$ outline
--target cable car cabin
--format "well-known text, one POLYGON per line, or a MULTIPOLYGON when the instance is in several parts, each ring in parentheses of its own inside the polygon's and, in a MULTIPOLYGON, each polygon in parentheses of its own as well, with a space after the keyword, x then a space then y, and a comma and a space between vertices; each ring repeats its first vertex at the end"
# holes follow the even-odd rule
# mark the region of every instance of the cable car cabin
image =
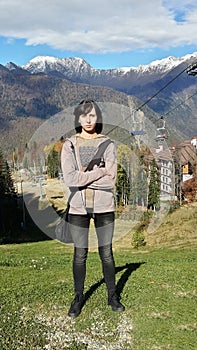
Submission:
POLYGON ((157 126, 156 133, 157 133, 156 136, 156 140, 164 140, 168 138, 168 133, 166 129, 166 123, 162 116, 157 122, 156 125, 157 126))
POLYGON ((164 140, 168 138, 168 135, 165 129, 161 130, 163 131, 160 130, 160 134, 159 132, 156 136, 156 140, 164 140))
POLYGON ((165 121, 163 116, 161 116, 156 122, 156 126, 157 130, 164 129, 166 128, 166 121, 165 121))

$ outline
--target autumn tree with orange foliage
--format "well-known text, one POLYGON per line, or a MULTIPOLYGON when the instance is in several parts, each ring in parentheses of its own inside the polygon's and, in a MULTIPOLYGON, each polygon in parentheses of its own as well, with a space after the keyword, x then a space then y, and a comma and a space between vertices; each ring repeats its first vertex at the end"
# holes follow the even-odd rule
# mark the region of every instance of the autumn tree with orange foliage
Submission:
POLYGON ((182 188, 182 192, 184 197, 188 202, 192 202, 196 201, 197 185, 197 180, 194 176, 193 178, 188 180, 184 182, 183 181, 182 188))
MULTIPOLYGON (((188 202, 192 202, 197 201, 197 162, 196 160, 192 167, 192 178, 184 182, 183 181, 182 188, 182 192, 184 197, 188 202)), ((197 159, 197 156, 196 157, 197 159)))

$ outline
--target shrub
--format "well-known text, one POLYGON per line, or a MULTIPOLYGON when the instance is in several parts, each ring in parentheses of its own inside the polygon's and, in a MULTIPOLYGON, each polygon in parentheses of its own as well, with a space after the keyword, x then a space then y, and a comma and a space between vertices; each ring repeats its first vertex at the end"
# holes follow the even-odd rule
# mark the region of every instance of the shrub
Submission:
POLYGON ((145 238, 145 237, 141 229, 139 228, 137 228, 136 230, 135 228, 132 239, 133 247, 137 249, 140 247, 144 246, 146 245, 145 238))

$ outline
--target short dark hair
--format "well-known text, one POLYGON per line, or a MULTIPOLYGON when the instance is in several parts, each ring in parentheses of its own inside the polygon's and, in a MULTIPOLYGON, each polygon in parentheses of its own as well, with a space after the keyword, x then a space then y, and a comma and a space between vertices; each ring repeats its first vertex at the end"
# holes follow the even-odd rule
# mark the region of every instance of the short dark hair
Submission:
POLYGON ((82 115, 87 115, 94 107, 97 116, 97 120, 95 128, 96 133, 100 134, 102 130, 103 126, 102 115, 101 111, 97 104, 92 100, 88 100, 82 100, 74 110, 75 120, 75 129, 77 133, 81 133, 82 129, 82 127, 79 123, 79 116, 82 115))

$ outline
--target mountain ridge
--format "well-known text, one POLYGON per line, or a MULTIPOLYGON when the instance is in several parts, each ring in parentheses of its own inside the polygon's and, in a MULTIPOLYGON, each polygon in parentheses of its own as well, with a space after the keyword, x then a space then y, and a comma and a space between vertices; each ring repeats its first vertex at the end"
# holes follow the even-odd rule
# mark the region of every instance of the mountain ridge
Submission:
POLYGON ((137 67, 110 69, 103 69, 99 70, 91 67, 83 58, 71 58, 57 59, 53 57, 38 56, 32 60, 22 68, 32 74, 36 74, 40 73, 49 75, 63 79, 67 79, 73 82, 87 84, 95 86, 104 86, 115 90, 138 98, 146 104, 155 112, 167 117, 169 123, 174 129, 184 133, 186 138, 191 137, 197 133, 197 123, 195 123, 197 112, 197 95, 195 94, 197 81, 195 77, 192 77, 187 74, 187 68, 197 61, 197 51, 178 58, 171 56, 160 60, 156 60, 147 65, 140 65, 137 67))
MULTIPOLYGON (((84 59, 79 57, 63 58, 57 58, 53 56, 37 56, 32 59, 24 65, 21 67, 27 70, 31 71, 31 66, 35 64, 37 65, 42 62, 44 66, 44 62, 48 63, 49 64, 54 64, 58 63, 63 65, 68 63, 71 62, 79 62, 79 65, 85 65, 93 71, 112 71, 116 72, 117 71, 126 74, 131 71, 137 71, 135 72, 144 71, 153 69, 160 67, 161 71, 163 68, 163 71, 167 71, 186 61, 190 60, 193 58, 197 60, 197 52, 193 52, 192 54, 187 54, 181 57, 177 58, 173 56, 169 56, 161 59, 155 60, 154 60, 148 64, 144 64, 144 65, 141 64, 136 67, 132 66, 124 67, 119 67, 111 69, 100 69, 94 68, 84 59)), ((38 72, 37 70, 36 73, 38 72)))
POLYGON ((176 59, 171 56, 162 60, 153 61, 150 65, 140 66, 134 70, 124 68, 105 70, 98 70, 92 67, 83 58, 67 58, 61 59, 48 56, 38 56, 29 62, 29 64, 21 67, 12 62, 8 62, 6 66, 0 65, 0 127, 5 133, 0 136, 1 143, 8 149, 15 147, 18 143, 24 144, 35 127, 45 119, 71 105, 77 104, 81 99, 90 98, 100 102, 114 102, 128 105, 128 95, 134 100, 134 109, 142 108, 146 117, 156 120, 162 115, 167 117, 167 125, 183 138, 189 138, 197 134, 197 123, 195 123, 197 111, 196 79, 187 75, 186 70, 187 66, 197 59, 197 52, 185 56, 180 59, 176 59), (27 124, 30 129, 25 137, 26 130, 25 123, 26 118, 30 118, 27 124), (13 140, 12 134, 17 132, 13 140), (19 129, 21 122, 21 132, 19 129))

